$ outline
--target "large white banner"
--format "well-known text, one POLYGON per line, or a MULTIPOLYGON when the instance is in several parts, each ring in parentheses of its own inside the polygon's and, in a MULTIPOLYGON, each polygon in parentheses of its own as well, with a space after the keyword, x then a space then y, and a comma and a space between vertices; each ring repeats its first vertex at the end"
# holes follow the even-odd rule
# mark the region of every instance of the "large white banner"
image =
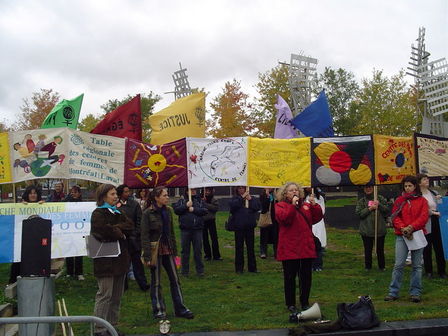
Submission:
POLYGON ((220 186, 225 185, 230 186, 247 185, 247 137, 236 137, 234 138, 213 139, 199 138, 187 138, 188 184, 189 188, 195 188, 211 186, 220 186))

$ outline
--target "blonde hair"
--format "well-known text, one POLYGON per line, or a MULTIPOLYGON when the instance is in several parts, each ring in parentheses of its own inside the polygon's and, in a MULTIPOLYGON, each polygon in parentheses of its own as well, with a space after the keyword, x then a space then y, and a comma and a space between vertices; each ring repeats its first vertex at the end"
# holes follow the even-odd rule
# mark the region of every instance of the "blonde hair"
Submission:
POLYGON ((277 190, 277 199, 280 203, 280 201, 284 201, 287 199, 286 196, 287 189, 292 185, 294 185, 298 188, 299 192, 299 196, 300 198, 304 198, 304 192, 303 188, 300 184, 293 182, 288 182, 277 190))

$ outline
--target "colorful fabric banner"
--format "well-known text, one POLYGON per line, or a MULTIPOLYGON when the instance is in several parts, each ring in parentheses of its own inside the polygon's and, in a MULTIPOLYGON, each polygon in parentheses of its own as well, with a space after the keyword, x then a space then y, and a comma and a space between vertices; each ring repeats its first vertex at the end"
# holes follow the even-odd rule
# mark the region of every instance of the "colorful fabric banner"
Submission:
POLYGON ((125 139, 110 136, 93 134, 79 131, 70 130, 66 129, 69 134, 69 145, 67 175, 69 178, 82 179, 103 183, 108 183, 116 185, 122 184, 124 179, 125 145, 125 139))
POLYGON ((310 154, 311 142, 310 138, 284 139, 262 139, 249 137, 249 162, 248 183, 250 186, 265 187, 278 187, 283 185, 289 181, 293 181, 305 186, 311 186, 311 165, 310 154))
POLYGON ((188 185, 187 174, 186 145, 186 140, 184 139, 162 145, 150 145, 130 139, 126 141, 126 149, 125 174, 124 183, 132 188, 146 188, 158 186, 175 187, 182 187, 188 185))
POLYGON ((55 128, 53 129, 41 129, 13 132, 9 132, 11 164, 12 165, 13 181, 18 182, 31 179, 40 178, 68 178, 67 170, 68 140, 69 133, 67 128, 55 128))
POLYGON ((278 96, 277 104, 274 105, 277 110, 276 124, 275 129, 274 138, 279 139, 288 139, 297 138, 298 134, 295 128, 291 123, 291 119, 293 118, 292 113, 289 106, 285 100, 279 95, 278 96))
POLYGON ((72 129, 76 129, 78 125, 78 122, 84 94, 81 95, 71 100, 63 100, 56 105, 51 111, 45 119, 41 127, 42 128, 55 128, 68 127, 72 129))
POLYGON ((168 107, 154 114, 147 119, 152 129, 151 138, 151 144, 161 145, 170 142, 186 137, 205 137, 205 93, 196 93, 179 99, 175 101, 168 107))
POLYGON ((12 182, 12 178, 10 162, 9 140, 8 133, 0 133, 0 184, 4 183, 8 183, 12 182))
POLYGON ((365 136, 342 137, 324 138, 313 138, 312 145, 312 186, 344 186, 374 184, 374 170, 373 143, 371 135, 365 136))
POLYGON ((86 255, 85 242, 84 236, 90 234, 90 220, 92 211, 96 208, 95 202, 74 202, 72 203, 45 203, 41 204, 33 203, 26 204, 20 203, 10 203, 0 204, 0 215, 2 219, 0 222, 0 251, 0 263, 19 262, 21 257, 22 241, 22 221, 33 215, 38 215, 45 219, 49 219, 52 221, 51 258, 59 258, 86 255))
POLYGON ((97 125, 90 133, 97 134, 101 134, 123 138, 127 137, 128 138, 140 141, 142 140, 142 129, 141 106, 140 93, 138 95, 125 104, 118 107, 118 108, 107 114, 105 118, 100 122, 97 125))
POLYGON ((197 188, 211 186, 236 186, 240 185, 247 186, 247 137, 236 137, 234 138, 213 139, 195 138, 187 138, 188 185, 191 188, 197 188))
POLYGON ((417 172, 426 174, 430 177, 446 177, 448 174, 448 138, 444 138, 430 135, 414 133, 415 146, 417 149, 417 172))
POLYGON ((415 175, 415 153, 413 139, 412 137, 396 137, 380 135, 373 135, 375 158, 375 184, 399 184, 405 175, 415 175))
POLYGON ((441 214, 439 221, 443 248, 444 252, 445 260, 448 260, 448 197, 442 197, 442 203, 437 205, 437 209, 441 214))

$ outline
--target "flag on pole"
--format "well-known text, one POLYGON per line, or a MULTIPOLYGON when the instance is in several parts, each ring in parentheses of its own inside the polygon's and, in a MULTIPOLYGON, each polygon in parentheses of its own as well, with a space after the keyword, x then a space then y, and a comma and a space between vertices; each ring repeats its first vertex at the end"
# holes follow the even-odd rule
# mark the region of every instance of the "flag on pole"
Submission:
POLYGON ((292 125, 290 121, 293 117, 290 108, 285 100, 279 95, 278 96, 277 104, 274 105, 277 110, 276 125, 275 129, 274 138, 281 139, 289 139, 298 137, 296 129, 292 125))
POLYGON ((107 114, 105 118, 100 122, 96 126, 90 133, 108 135, 123 138, 128 138, 140 141, 142 140, 142 129, 141 106, 140 93, 128 102, 120 106, 111 112, 107 114))
POLYGON ((71 100, 63 100, 56 105, 47 116, 41 126, 41 128, 55 128, 66 127, 74 129, 78 128, 77 127, 84 94, 81 95, 71 100))
POLYGON ((159 145, 177 140, 186 137, 204 138, 205 134, 205 93, 200 92, 178 99, 166 108, 149 117, 148 121, 152 130, 151 137, 151 144, 155 145, 159 145))
POLYGON ((322 90, 316 100, 309 105, 299 114, 291 120, 292 125, 301 131, 305 136, 312 137, 330 137, 334 136, 334 132, 332 124, 332 118, 330 113, 328 101, 324 90, 322 90))

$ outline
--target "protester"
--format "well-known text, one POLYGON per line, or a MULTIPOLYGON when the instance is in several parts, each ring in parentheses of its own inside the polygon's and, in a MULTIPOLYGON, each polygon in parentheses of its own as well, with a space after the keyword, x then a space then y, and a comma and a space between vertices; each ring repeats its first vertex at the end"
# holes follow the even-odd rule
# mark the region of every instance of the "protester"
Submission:
POLYGON ((52 190, 47 198, 47 202, 61 202, 65 199, 65 195, 63 189, 63 183, 59 181, 54 184, 54 190, 52 190))
MULTIPOLYGON (((114 186, 110 184, 101 184, 96 191, 96 203, 98 207, 93 211, 91 219, 91 234, 98 240, 102 242, 111 242, 118 241, 120 246, 121 253, 116 257, 101 257, 93 259, 93 269, 98 285, 98 292, 96 293, 94 315, 103 319, 116 326, 119 316, 120 303, 124 288, 126 274, 129 267, 130 259, 128 248, 127 238, 133 233, 134 226, 131 220, 116 207, 118 200, 117 192, 114 186)), ((109 335, 104 327, 99 324, 95 324, 95 336, 105 336, 109 335)))
POLYGON ((378 266, 381 271, 385 271, 385 263, 384 244, 386 232, 386 223, 385 219, 389 213, 389 209, 387 204, 387 200, 382 196, 378 195, 376 200, 374 200, 373 186, 364 186, 363 189, 364 194, 358 201, 355 212, 359 216, 360 220, 359 230, 363 242, 364 250, 364 262, 366 270, 371 270, 372 266, 372 253, 375 242, 375 235, 376 237, 376 250, 378 266))
POLYGON ((136 200, 139 204, 143 212, 145 209, 148 197, 148 189, 138 189, 136 195, 136 200))
MULTIPOLYGON (((317 257, 313 261, 312 267, 313 271, 323 271, 323 256, 325 248, 327 245, 327 237, 324 219, 323 217, 320 221, 312 226, 312 230, 316 247, 316 251, 317 257)), ((320 188, 314 188, 314 198, 316 203, 321 207, 323 215, 325 214, 325 199, 323 194, 320 188)), ((306 197, 305 196, 305 201, 309 203, 309 198, 312 193, 313 195, 313 189, 309 187, 304 189, 306 197)))
POLYGON ((143 265, 141 261, 141 251, 140 230, 140 226, 142 214, 141 208, 137 201, 136 201, 130 197, 130 190, 128 186, 124 184, 117 187, 117 193, 119 200, 116 207, 127 216, 134 224, 134 229, 127 240, 133 274, 138 285, 143 292, 149 289, 143 265))
MULTIPOLYGON (((203 216, 207 215, 207 210, 199 194, 197 194, 196 189, 191 189, 191 200, 187 200, 184 198, 179 199, 179 200, 174 207, 174 211, 179 217, 179 223, 181 231, 181 261, 182 275, 187 276, 189 275, 189 269, 190 249, 192 244, 193 250, 193 255, 195 262, 196 272, 198 276, 204 276, 204 265, 202 259, 202 244, 204 223, 203 216)), ((188 194, 186 194, 186 198, 188 199, 188 194)))
MULTIPOLYGON (((67 277, 75 277, 81 281, 85 280, 83 273, 83 256, 77 256, 75 257, 69 257, 65 258, 67 273, 67 277)), ((65 198, 64 202, 82 202, 82 197, 81 188, 77 185, 73 185, 70 190, 70 194, 65 198)))
POLYGON ((218 200, 214 196, 214 187, 206 187, 204 192, 203 203, 208 212, 203 218, 204 222, 203 236, 204 256, 204 260, 211 260, 213 257, 213 260, 221 261, 223 260, 220 254, 218 238, 216 226, 216 213, 219 208, 218 200), (211 246, 210 248, 209 236, 210 234, 211 246))
POLYGON ((265 227, 260 227, 260 258, 265 259, 268 254, 267 252, 268 244, 273 244, 273 254, 275 259, 276 254, 278 239, 278 224, 275 218, 275 203, 274 188, 265 188, 260 195, 261 210, 261 214, 265 214, 269 212, 271 221, 271 224, 265 227))
POLYGON ((177 254, 177 250, 173 222, 173 209, 168 206, 169 202, 169 197, 167 189, 163 187, 155 187, 149 195, 148 204, 148 208, 144 211, 141 226, 141 236, 143 251, 143 258, 146 265, 150 267, 151 275, 151 289, 150 293, 154 318, 159 319, 166 319, 166 306, 162 296, 161 273, 162 266, 165 268, 170 284, 171 295, 176 316, 190 319, 194 318, 194 314, 190 310, 185 307, 184 303, 177 271, 175 258, 177 254), (152 254, 151 244, 155 244, 156 252, 152 254), (156 262, 153 258, 157 258, 156 262))
MULTIPOLYGON (((419 185, 415 176, 405 176, 402 181, 402 188, 403 192, 401 196, 397 198, 393 206, 392 213, 392 222, 394 226, 396 236, 395 249, 395 263, 392 274, 392 279, 389 289, 389 294, 383 299, 386 301, 393 301, 398 299, 403 276, 403 270, 409 249, 405 239, 413 239, 417 232, 421 230, 426 233, 425 226, 429 216, 428 204, 424 197, 422 197, 419 185)), ((423 247, 411 251, 412 269, 410 283, 410 298, 411 302, 417 303, 421 301, 421 295, 422 287, 421 283, 422 271, 422 263, 423 247)))
POLYGON ((277 255, 277 260, 282 261, 284 277, 284 288, 285 302, 288 309, 292 314, 297 313, 296 302, 296 278, 298 275, 299 281, 300 302, 302 310, 309 309, 309 299, 312 282, 312 261, 316 256, 315 245, 312 230, 312 225, 320 221, 323 217, 321 207, 316 203, 313 195, 309 195, 309 203, 304 203, 304 193, 302 187, 298 184, 293 182, 289 182, 280 188, 277 194, 277 198, 278 202, 275 206, 276 216, 279 226, 279 237, 277 255))
POLYGON ((446 266, 439 220, 440 213, 437 209, 437 203, 441 202, 441 196, 436 191, 429 189, 429 177, 425 174, 417 174, 417 178, 423 197, 427 200, 429 208, 429 217, 425 227, 427 234, 425 235, 428 245, 424 248, 423 255, 424 265, 426 277, 430 279, 433 275, 432 254, 432 249, 434 249, 438 274, 442 278, 447 278, 446 269, 445 271, 446 266))
POLYGON ((235 232, 235 269, 236 273, 243 273, 244 267, 244 244, 246 244, 248 269, 249 272, 257 273, 256 261, 254 247, 254 230, 256 226, 256 214, 261 208, 259 200, 257 198, 253 198, 245 186, 239 186, 234 188, 234 195, 230 202, 230 213, 232 217, 232 225, 235 232))
MULTIPOLYGON (((41 188, 38 186, 33 184, 27 186, 23 194, 22 195, 22 203, 24 204, 33 203, 37 203, 41 204, 45 202, 42 199, 42 195, 41 188)), ((17 278, 20 274, 20 267, 21 263, 20 262, 16 262, 11 264, 10 271, 10 275, 9 279, 8 284, 12 284, 16 282, 17 278)))

